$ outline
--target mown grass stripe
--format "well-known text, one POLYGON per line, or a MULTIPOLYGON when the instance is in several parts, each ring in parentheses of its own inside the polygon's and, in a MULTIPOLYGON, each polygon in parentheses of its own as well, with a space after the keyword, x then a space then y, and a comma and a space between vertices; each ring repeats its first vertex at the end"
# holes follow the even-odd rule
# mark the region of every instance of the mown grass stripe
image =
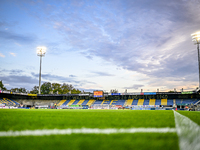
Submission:
POLYGON ((123 128, 119 129, 113 128, 103 129, 93 128, 95 129, 89 128, 82 128, 80 129, 52 129, 34 130, 14 131, 4 131, 0 132, 0 137, 17 136, 37 136, 52 135, 56 135, 73 134, 111 134, 128 133, 171 133, 176 132, 176 129, 174 128, 129 128, 127 129, 123 128))

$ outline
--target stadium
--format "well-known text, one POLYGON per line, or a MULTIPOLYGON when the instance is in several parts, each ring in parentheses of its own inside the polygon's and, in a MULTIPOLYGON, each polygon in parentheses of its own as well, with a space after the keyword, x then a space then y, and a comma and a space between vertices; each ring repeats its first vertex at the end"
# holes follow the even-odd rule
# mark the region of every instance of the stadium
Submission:
POLYGON ((183 0, 170 0, 164 1, 154 0, 62 0, 0 0, 0 7, 0 142, 0 150, 51 150, 58 149, 81 150, 193 150, 200 150, 200 33, 199 29, 200 21, 200 0, 187 1, 183 0))
POLYGON ((199 117, 200 105, 200 97, 198 91, 182 92, 170 92, 118 93, 105 93, 102 91, 96 91, 86 94, 31 94, 17 93, 6 91, 1 91, 0 96, 0 109, 1 119, 0 130, 1 147, 4 149, 53 149, 57 148, 78 149, 98 149, 183 149, 199 149, 200 123, 199 117))
POLYGON ((7 91, 1 91, 1 108, 5 108, 4 109, 12 107, 27 109, 33 109, 31 108, 38 109, 79 109, 120 109, 143 110, 170 110, 175 109, 180 110, 199 111, 200 97, 198 91, 178 92, 148 92, 140 93, 142 92, 128 93, 105 93, 102 91, 94 91, 93 93, 81 94, 32 94, 18 93, 7 91))

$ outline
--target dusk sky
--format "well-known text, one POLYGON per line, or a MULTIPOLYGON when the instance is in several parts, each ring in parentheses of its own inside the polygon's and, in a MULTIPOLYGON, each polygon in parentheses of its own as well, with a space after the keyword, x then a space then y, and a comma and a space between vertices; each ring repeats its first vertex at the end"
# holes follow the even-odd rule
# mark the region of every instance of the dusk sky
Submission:
POLYGON ((158 89, 161 91, 168 91, 176 88, 178 92, 182 88, 186 91, 194 90, 198 85, 198 68, 197 47, 192 41, 191 34, 200 31, 200 0, 95 0, 10 0, 0 0, 0 78, 7 89, 24 87, 30 91, 34 86, 39 84, 39 70, 40 60, 36 52, 38 46, 44 46, 48 49, 42 60, 42 83, 46 82, 57 83, 65 83, 70 84, 82 91, 104 90, 108 92, 112 89, 116 89, 122 93, 126 88, 128 92, 140 92, 141 88, 145 92, 154 92, 158 89))

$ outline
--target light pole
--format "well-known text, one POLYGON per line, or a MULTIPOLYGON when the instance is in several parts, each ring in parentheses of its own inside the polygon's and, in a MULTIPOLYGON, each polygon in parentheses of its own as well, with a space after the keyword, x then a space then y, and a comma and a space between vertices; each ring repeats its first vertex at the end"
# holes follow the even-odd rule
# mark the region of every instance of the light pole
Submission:
POLYGON ((196 33, 191 34, 193 40, 192 40, 196 46, 197 43, 197 45, 198 59, 199 73, 199 89, 200 87, 200 60, 199 51, 200 37, 200 32, 196 32, 196 33))
POLYGON ((39 79, 39 94, 41 94, 41 67, 42 61, 42 57, 45 56, 46 51, 46 47, 37 47, 37 55, 40 56, 40 66, 39 79))

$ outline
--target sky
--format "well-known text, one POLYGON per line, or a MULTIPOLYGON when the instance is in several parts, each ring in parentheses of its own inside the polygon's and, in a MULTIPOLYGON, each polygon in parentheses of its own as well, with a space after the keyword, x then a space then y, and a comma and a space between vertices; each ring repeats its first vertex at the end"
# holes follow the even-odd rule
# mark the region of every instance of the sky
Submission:
POLYGON ((42 83, 47 82, 64 84, 63 83, 71 84, 76 88, 82 91, 102 90, 108 92, 112 89, 115 89, 122 93, 127 89, 127 92, 140 92, 142 88, 144 92, 167 91, 176 89, 178 91, 183 88, 186 92, 194 89, 199 86, 199 81, 197 47, 192 41, 191 34, 200 31, 200 0, 95 0, 0 0, 0 78, 7 89, 23 87, 30 91, 34 86, 39 85, 39 75, 40 59, 36 52, 38 46, 44 46, 48 49, 44 57, 42 57, 42 83))

